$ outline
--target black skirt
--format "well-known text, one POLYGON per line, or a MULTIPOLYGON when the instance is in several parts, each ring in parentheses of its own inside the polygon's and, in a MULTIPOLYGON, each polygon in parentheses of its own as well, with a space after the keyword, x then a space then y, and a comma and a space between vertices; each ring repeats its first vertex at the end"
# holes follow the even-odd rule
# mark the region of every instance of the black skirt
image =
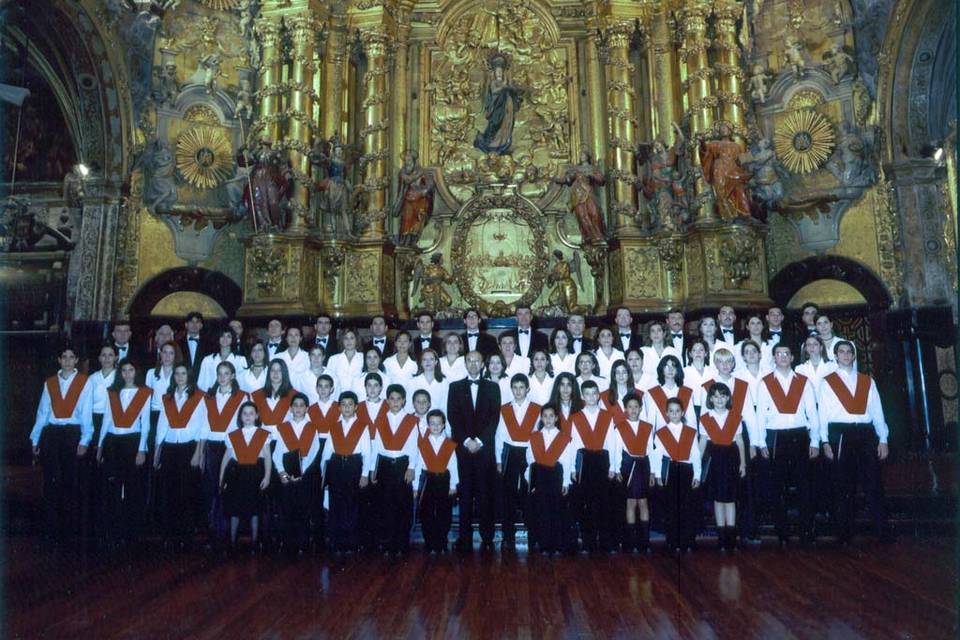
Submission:
POLYGON ((706 479, 708 499, 723 503, 736 502, 740 480, 740 453, 736 444, 726 445, 718 445, 711 441, 709 441, 705 450, 705 459, 709 461, 704 463, 709 465, 706 479))
POLYGON ((645 499, 649 497, 650 493, 650 465, 648 456, 636 457, 632 456, 624 452, 620 470, 623 480, 627 499, 645 499))
POLYGON ((260 515, 263 508, 263 494, 260 488, 264 475, 264 458, 258 458, 256 465, 241 465, 235 460, 230 461, 224 475, 223 503, 225 515, 232 517, 247 518, 260 515))

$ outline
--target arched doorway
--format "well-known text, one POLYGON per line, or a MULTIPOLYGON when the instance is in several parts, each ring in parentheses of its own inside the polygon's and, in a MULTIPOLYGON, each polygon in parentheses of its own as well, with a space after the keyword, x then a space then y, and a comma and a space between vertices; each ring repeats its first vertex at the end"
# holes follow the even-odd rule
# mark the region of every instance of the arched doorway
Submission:
POLYGON ((154 315, 154 311, 161 302, 169 303, 170 297, 187 293, 201 294, 211 299, 221 308, 228 318, 234 317, 242 302, 242 291, 239 285, 222 273, 198 267, 181 267, 165 271, 146 282, 137 293, 130 304, 129 313, 131 320, 142 322, 154 315))

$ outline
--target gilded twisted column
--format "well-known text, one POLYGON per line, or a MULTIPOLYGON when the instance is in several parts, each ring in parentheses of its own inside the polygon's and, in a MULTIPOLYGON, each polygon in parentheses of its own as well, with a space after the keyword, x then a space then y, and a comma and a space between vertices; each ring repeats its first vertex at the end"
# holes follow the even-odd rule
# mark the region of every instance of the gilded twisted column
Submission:
POLYGON ((672 142, 671 124, 680 120, 677 116, 678 110, 677 55, 674 47, 673 30, 669 13, 665 10, 658 10, 653 14, 651 32, 651 43, 653 79, 651 93, 654 105, 655 120, 653 124, 653 136, 669 146, 672 142))
POLYGON ((263 48, 259 74, 260 115, 257 126, 260 131, 260 135, 272 141, 280 140, 281 128, 281 123, 284 117, 279 108, 280 104, 280 95, 283 89, 280 85, 282 73, 282 62, 280 53, 280 35, 279 20, 268 17, 260 17, 255 24, 255 29, 263 48))
MULTIPOLYGON (((714 109, 717 103, 716 97, 712 95, 711 84, 712 71, 708 61, 708 49, 711 43, 706 34, 707 26, 706 20, 711 8, 709 0, 684 0, 681 11, 683 38, 680 55, 686 66, 686 77, 684 81, 687 108, 685 115, 688 119, 690 135, 695 140, 701 135, 709 131, 714 121, 714 109)), ((697 218, 698 223, 716 220, 712 207, 705 206, 700 208, 697 218)), ((700 175, 696 180, 695 191, 698 196, 708 188, 700 175)), ((694 145, 693 152, 695 165, 700 166, 699 149, 694 145)))
MULTIPOLYGON (((392 137, 391 147, 392 167, 399 167, 402 163, 402 155, 408 146, 407 137, 407 115, 409 97, 407 60, 408 50, 408 41, 411 28, 409 21, 409 10, 404 6, 399 17, 397 28, 397 38, 394 56, 392 86, 397 88, 391 95, 392 100, 391 109, 392 137)), ((412 9, 412 1, 408 3, 412 9)))
POLYGON ((333 14, 330 18, 323 65, 323 81, 321 121, 323 137, 327 139, 340 132, 344 85, 345 81, 344 76, 346 49, 346 36, 347 32, 346 17, 342 14, 333 14))
POLYGON ((742 2, 738 0, 716 0, 714 6, 715 23, 714 58, 714 69, 716 81, 716 95, 719 105, 719 118, 732 124, 736 131, 742 131, 745 106, 742 91, 743 72, 740 63, 740 50, 736 35, 736 23, 743 10, 742 2))
POLYGON ((361 39, 368 64, 363 78, 364 100, 364 126, 359 133, 363 143, 364 178, 363 187, 367 201, 366 210, 362 215, 365 224, 364 237, 369 239, 382 238, 384 234, 384 222, 387 211, 387 199, 390 178, 388 174, 388 161, 390 152, 387 134, 387 108, 390 102, 390 91, 387 81, 387 65, 388 47, 393 42, 382 27, 361 31, 361 39))
POLYGON ((610 172, 616 230, 633 229, 633 218, 635 213, 633 180, 634 114, 634 90, 632 84, 633 65, 629 59, 629 49, 633 26, 632 22, 622 21, 609 26, 602 39, 598 38, 602 59, 605 53, 608 106, 607 117, 610 172))
POLYGON ((295 177, 289 231, 304 231, 304 222, 309 208, 310 184, 309 178, 310 168, 309 153, 312 141, 314 126, 312 121, 313 105, 316 96, 313 86, 313 63, 315 36, 320 27, 320 22, 313 15, 304 14, 288 18, 287 23, 292 35, 292 47, 288 78, 288 92, 286 114, 288 121, 288 128, 285 142, 295 177))

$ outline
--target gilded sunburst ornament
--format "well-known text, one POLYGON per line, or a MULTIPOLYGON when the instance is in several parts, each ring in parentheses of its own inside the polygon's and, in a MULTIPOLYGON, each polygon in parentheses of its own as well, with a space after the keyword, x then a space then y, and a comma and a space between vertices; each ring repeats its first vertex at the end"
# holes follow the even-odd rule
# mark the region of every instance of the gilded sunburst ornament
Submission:
POLYGON ((179 135, 176 146, 176 167, 183 179, 194 186, 203 189, 213 189, 230 176, 232 167, 232 155, 231 144, 221 129, 200 126, 189 128, 179 135))
POLYGON ((199 0, 200 4, 215 10, 224 11, 233 10, 239 8, 243 2, 242 0, 199 0))
POLYGON ((829 119, 819 112, 812 109, 800 109, 790 114, 776 129, 774 135, 774 145, 777 156, 786 169, 795 174, 805 174, 810 173, 822 167, 830 156, 835 145, 835 131, 829 119))

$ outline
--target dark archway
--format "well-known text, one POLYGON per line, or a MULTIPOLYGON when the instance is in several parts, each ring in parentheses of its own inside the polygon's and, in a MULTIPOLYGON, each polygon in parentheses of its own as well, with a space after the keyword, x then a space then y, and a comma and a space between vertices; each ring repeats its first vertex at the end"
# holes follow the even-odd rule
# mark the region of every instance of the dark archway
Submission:
POLYGON ((861 293, 867 302, 867 306, 870 311, 877 311, 887 309, 892 305, 892 299, 882 282, 870 269, 855 260, 838 256, 816 256, 792 263, 785 267, 770 280, 769 289, 771 298, 779 305, 785 306, 798 290, 806 285, 817 280, 826 279, 838 280, 847 283, 861 293))
POLYGON ((178 292, 194 292, 203 294, 213 299, 222 306, 228 317, 234 317, 242 302, 242 291, 240 286, 222 273, 198 267, 180 267, 165 271, 146 282, 137 293, 130 305, 130 319, 143 319, 149 317, 152 310, 167 295, 178 292))

